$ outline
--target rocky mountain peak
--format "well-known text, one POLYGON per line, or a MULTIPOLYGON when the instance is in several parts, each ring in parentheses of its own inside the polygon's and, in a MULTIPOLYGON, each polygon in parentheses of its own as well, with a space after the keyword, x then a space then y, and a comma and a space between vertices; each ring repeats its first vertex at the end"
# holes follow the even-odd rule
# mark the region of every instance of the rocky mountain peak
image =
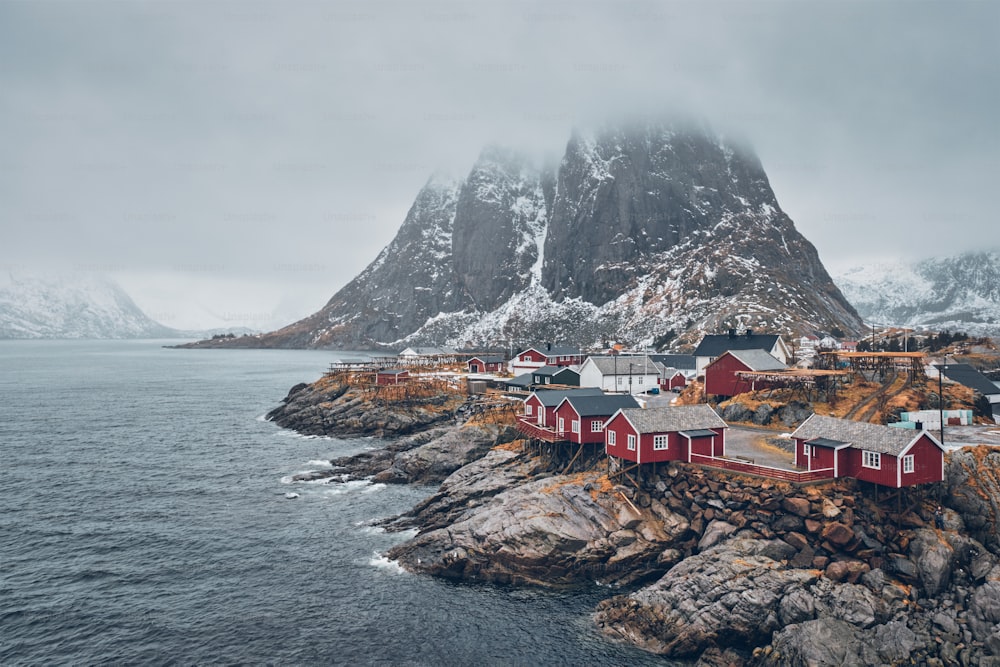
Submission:
POLYGON ((859 331, 862 322, 830 279, 815 250, 781 210, 759 160, 744 144, 721 137, 697 122, 640 121, 572 133, 557 171, 540 170, 519 153, 493 145, 484 149, 463 182, 446 184, 433 177, 418 195, 396 237, 367 269, 335 295, 320 313, 256 341, 265 346, 337 346, 355 349, 399 344, 504 345, 533 340, 561 340, 587 346, 611 339, 640 344, 743 324, 762 331, 859 331))

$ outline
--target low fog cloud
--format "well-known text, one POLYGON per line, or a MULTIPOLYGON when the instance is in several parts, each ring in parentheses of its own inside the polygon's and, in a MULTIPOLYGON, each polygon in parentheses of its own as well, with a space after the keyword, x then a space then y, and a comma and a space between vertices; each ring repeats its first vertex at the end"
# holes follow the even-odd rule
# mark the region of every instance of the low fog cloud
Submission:
POLYGON ((258 306, 238 306, 238 310, 315 309, 370 262, 391 239, 420 187, 435 170, 463 176, 485 143, 507 144, 542 160, 558 160, 571 130, 634 114, 683 113, 704 116, 717 130, 738 134, 756 147, 782 205, 830 266, 845 266, 878 258, 915 258, 994 245, 992 186, 998 175, 998 9, 996 3, 682 2, 640 3, 165 2, 3 3, 0 7, 0 263, 8 270, 30 265, 108 272, 121 278, 139 303, 166 303, 164 276, 176 276, 179 291, 199 285, 222 300, 244 290, 259 294, 258 306))

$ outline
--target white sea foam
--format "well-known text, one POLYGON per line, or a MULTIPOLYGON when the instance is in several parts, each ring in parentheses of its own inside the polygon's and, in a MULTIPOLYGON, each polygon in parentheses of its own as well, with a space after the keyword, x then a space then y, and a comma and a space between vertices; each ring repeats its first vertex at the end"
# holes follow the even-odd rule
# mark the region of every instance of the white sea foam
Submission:
POLYGON ((376 492, 382 490, 386 488, 386 484, 382 483, 375 483, 370 486, 362 491, 364 493, 371 493, 376 492))
POLYGON ((309 460, 306 465, 315 466, 321 468, 332 468, 332 463, 328 460, 309 460))
POLYGON ((336 484, 333 488, 323 493, 329 496, 335 496, 350 493, 359 490, 365 491, 366 487, 371 486, 371 482, 364 480, 357 480, 353 481, 336 484))
POLYGON ((256 421, 261 422, 267 422, 269 421, 266 416, 266 414, 261 414, 255 418, 256 421))
POLYGON ((405 574, 406 572, 396 561, 388 559, 387 557, 377 552, 373 552, 373 556, 369 561, 369 565, 381 570, 394 574, 405 574))

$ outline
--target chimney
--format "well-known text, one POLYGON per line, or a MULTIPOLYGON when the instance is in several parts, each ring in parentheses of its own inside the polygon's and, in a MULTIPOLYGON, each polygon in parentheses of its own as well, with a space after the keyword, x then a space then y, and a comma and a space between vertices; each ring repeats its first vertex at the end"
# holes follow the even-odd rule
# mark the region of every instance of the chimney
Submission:
POLYGON ((731 327, 728 331, 728 336, 731 340, 732 339, 736 338, 736 329, 731 327))
POLYGON ((552 346, 551 342, 548 342, 546 345, 546 351, 549 352, 551 351, 552 346))

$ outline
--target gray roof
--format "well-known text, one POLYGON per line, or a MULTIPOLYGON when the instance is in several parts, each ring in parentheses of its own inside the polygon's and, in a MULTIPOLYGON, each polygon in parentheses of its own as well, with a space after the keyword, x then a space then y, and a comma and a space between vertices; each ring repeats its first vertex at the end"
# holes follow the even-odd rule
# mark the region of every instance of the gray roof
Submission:
POLYGON ((727 424, 722 419, 711 407, 705 404, 687 406, 669 406, 643 409, 639 408, 627 408, 620 411, 636 429, 639 434, 690 431, 705 429, 727 428, 727 424))
POLYGON ((569 394, 562 402, 568 401, 573 408, 581 417, 598 416, 610 416, 622 408, 639 408, 637 401, 631 395, 625 394, 589 395, 583 395, 569 394))
POLYGON ((726 334, 719 335, 705 335, 693 353, 697 357, 717 357, 727 351, 734 350, 748 350, 755 349, 772 350, 777 343, 779 336, 775 334, 746 334, 730 336, 726 334))
POLYGON ((486 363, 503 363, 505 360, 504 356, 500 355, 475 355, 468 360, 471 361, 474 359, 478 359, 486 363))
POLYGON ((570 395, 583 396, 603 396, 604 394, 600 388, 593 387, 557 390, 545 389, 539 388, 533 393, 545 407, 555 407, 565 398, 570 395))
POLYGON ((965 386, 971 388, 977 392, 986 396, 1000 393, 1000 389, 984 375, 969 364, 949 364, 943 365, 934 365, 940 371, 943 366, 945 377, 965 386))
POLYGON ((697 367, 696 357, 694 355, 672 354, 653 354, 648 356, 654 361, 661 364, 666 367, 682 370, 695 370, 697 367))
POLYGON ((643 356, 599 355, 587 357, 603 375, 619 375, 623 376, 641 374, 661 374, 664 366, 654 361, 651 357, 643 356))
POLYGON ((533 384, 533 378, 531 373, 527 372, 514 377, 506 381, 507 386, 512 386, 527 387, 533 384))
POLYGON ((563 372, 567 372, 572 373, 578 377, 580 374, 566 366, 552 366, 546 365, 532 371, 532 375, 553 377, 563 372))
POLYGON ((864 422, 860 422, 813 414, 792 433, 792 437, 810 441, 820 438, 848 443, 854 448, 897 456, 925 432, 897 428, 864 422))
POLYGON ((788 367, 763 349, 750 349, 746 350, 729 350, 728 353, 735 357, 745 365, 752 371, 767 371, 784 370, 788 367))

